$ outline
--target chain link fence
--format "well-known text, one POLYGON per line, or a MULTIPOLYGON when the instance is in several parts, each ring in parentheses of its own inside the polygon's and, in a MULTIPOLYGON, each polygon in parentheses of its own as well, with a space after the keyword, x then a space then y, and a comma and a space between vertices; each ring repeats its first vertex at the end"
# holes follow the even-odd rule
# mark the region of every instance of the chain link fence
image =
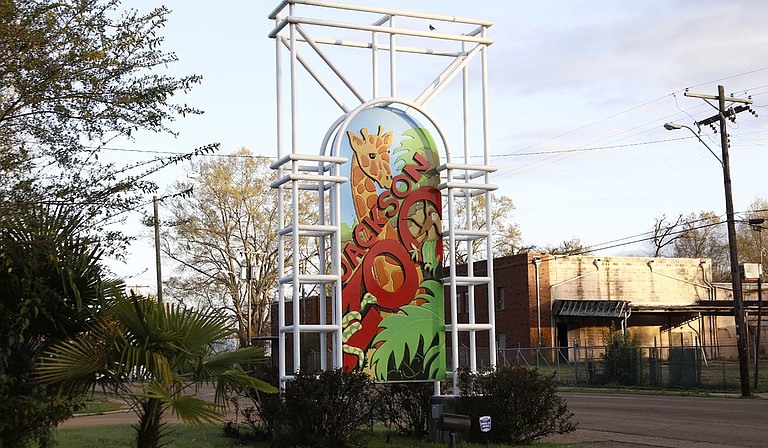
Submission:
MULTIPOLYGON (((635 347, 581 346, 577 345, 568 347, 524 348, 499 350, 498 365, 521 365, 537 368, 543 372, 553 374, 557 381, 565 385, 613 385, 687 389, 740 390, 739 363, 737 359, 723 358, 710 358, 705 354, 714 352, 713 347, 692 346, 688 347, 635 347)), ((764 356, 758 360, 758 391, 768 391, 768 360, 764 356)), ((754 380, 754 355, 750 361, 750 382, 754 380)))
MULTIPOLYGON (((728 348, 735 352, 735 347, 685 346, 647 347, 640 346, 620 347, 601 345, 581 346, 577 344, 569 347, 513 348, 499 350, 496 364, 504 366, 527 366, 552 375, 561 385, 596 386, 617 385, 655 388, 696 389, 727 391, 740 391, 739 361, 735 358, 713 357, 712 353, 728 352, 728 348)), ((758 387, 755 392, 768 392, 768 359, 763 354, 758 361, 758 387)), ((320 353, 308 350, 302 363, 302 371, 320 371, 320 353)), ((487 367, 489 358, 487 349, 478 348, 478 368, 487 367)), ((459 346, 459 365, 468 365, 469 347, 459 346)), ((750 370, 750 382, 754 385, 754 352, 749 360, 750 370)), ((452 370, 450 363, 452 356, 448 347, 446 357, 448 361, 448 371, 452 370)))

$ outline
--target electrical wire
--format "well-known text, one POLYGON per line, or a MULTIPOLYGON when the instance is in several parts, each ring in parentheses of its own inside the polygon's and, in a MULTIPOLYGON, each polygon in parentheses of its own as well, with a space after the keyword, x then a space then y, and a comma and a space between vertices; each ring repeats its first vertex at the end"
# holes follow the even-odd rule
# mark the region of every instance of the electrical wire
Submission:
MULTIPOLYGON (((138 149, 114 147, 101 147, 97 149, 108 151, 119 152, 137 153, 152 154, 174 156, 187 154, 190 152, 184 152, 168 151, 152 149, 138 149)), ((251 154, 227 154, 211 153, 209 154, 199 154, 199 156, 207 157, 226 158, 250 158, 257 159, 276 160, 276 157, 272 156, 268 156, 251 154)), ((95 147, 85 147, 92 149, 95 147)))

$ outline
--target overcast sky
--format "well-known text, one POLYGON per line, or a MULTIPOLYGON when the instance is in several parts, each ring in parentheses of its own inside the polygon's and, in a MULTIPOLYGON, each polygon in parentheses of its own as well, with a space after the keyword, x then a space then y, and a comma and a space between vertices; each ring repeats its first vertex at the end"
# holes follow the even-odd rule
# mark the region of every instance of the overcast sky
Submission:
MULTIPOLYGON (((359 0, 356 4, 493 20, 487 36, 495 40, 489 51, 490 113, 490 151, 499 169, 493 182, 516 203, 513 219, 519 224, 525 244, 546 245, 576 237, 592 247, 614 246, 608 242, 650 231, 656 218, 706 210, 724 213, 723 177, 719 163, 688 130, 667 131, 661 126, 670 120, 690 125, 716 112, 702 100, 683 96, 686 88, 695 93, 716 94, 718 83, 738 97, 752 96, 759 118, 741 112, 735 124, 730 124, 733 189, 736 212, 746 210, 756 197, 767 198, 768 124, 768 9, 763 1, 558 1, 536 2, 498 1, 470 2, 465 0, 385 1, 359 0)), ((220 142, 224 155, 245 146, 258 155, 275 156, 275 43, 266 36, 275 24, 266 18, 278 2, 241 0, 211 1, 176 0, 163 2, 173 10, 165 29, 165 49, 176 52, 181 61, 169 67, 171 74, 203 74, 204 82, 179 100, 206 110, 203 116, 182 118, 172 126, 181 134, 176 138, 140 134, 133 142, 120 142, 117 147, 160 152, 184 152, 211 142, 220 142)), ((444 62, 404 57, 398 66, 403 96, 419 92, 433 79, 444 62)), ((154 284, 153 258, 148 243, 137 243, 129 263, 113 268, 134 284, 154 284)), ((645 255, 649 247, 638 243, 601 250, 602 255, 645 255)), ((303 78, 301 91, 310 110, 322 95, 311 80, 303 78)), ((355 65, 370 66, 368 53, 338 61, 355 78, 355 65)), ((316 115, 310 127, 326 130, 340 112, 316 115)), ((111 152, 116 160, 137 161, 155 154, 111 152)), ((719 152, 719 137, 706 128, 702 139, 719 152)), ((183 166, 156 179, 163 188, 183 171, 183 166)), ((446 91, 446 101, 433 103, 437 113, 461 87, 457 78, 455 89, 446 91)), ((158 1, 128 1, 125 5, 146 10, 158 1)), ((316 137, 310 131, 304 143, 316 137)))

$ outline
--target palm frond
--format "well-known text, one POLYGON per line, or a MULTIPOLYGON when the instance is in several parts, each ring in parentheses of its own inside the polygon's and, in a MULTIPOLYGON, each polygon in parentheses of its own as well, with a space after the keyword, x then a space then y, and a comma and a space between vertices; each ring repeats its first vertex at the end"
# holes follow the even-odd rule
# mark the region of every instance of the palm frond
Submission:
POLYGON ((226 395, 227 391, 242 387, 253 389, 258 394, 259 392, 268 393, 277 393, 278 389, 274 386, 260 379, 253 377, 242 371, 233 369, 222 373, 217 377, 215 393, 215 402, 222 404, 226 402, 226 395))
POLYGON ((105 371, 109 361, 109 349, 101 342, 92 338, 87 337, 54 346, 39 360, 37 368, 37 378, 44 382, 70 384, 79 383, 89 385, 96 382, 96 375, 105 371))
POLYGON ((232 351, 223 351, 215 354, 203 360, 201 364, 200 378, 205 379, 210 378, 229 370, 236 365, 243 365, 260 362, 265 360, 264 355, 264 349, 256 347, 247 347, 232 351))
POLYGON ((169 403, 169 407, 175 415, 182 419, 186 423, 190 423, 202 426, 211 423, 220 423, 223 416, 224 406, 204 400, 197 397, 189 396, 183 396, 173 400, 169 403))

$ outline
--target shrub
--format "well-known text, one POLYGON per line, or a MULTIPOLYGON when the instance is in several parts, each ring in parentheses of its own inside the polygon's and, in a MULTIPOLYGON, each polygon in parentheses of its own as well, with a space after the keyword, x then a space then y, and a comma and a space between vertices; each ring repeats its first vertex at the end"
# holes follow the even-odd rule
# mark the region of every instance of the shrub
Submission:
POLYGON ((434 391, 433 383, 418 383, 394 383, 382 384, 378 386, 380 398, 379 416, 389 425, 397 428, 398 433, 409 436, 427 435, 430 415, 430 400, 434 391))
POLYGON ((565 401, 556 394, 556 384, 552 376, 544 376, 537 370, 524 367, 500 367, 495 370, 476 373, 460 372, 460 395, 457 399, 457 413, 469 415, 472 421, 470 440, 478 442, 484 441, 484 436, 479 427, 479 416, 492 416, 492 429, 487 435, 490 442, 520 445, 529 444, 543 437, 554 434, 563 434, 575 430, 576 424, 571 421, 573 414, 567 410, 565 401))
POLYGON ((609 383, 617 383, 623 385, 632 385, 641 384, 643 378, 642 373, 643 357, 639 339, 631 336, 628 332, 624 334, 612 326, 610 331, 604 335, 604 342, 606 346, 605 352, 602 356, 605 362, 605 381, 609 383))
MULTIPOLYGON (((225 436, 235 438, 245 439, 250 437, 240 432, 238 424, 240 415, 244 418, 243 424, 251 429, 252 437, 258 440, 271 439, 275 433, 276 421, 279 415, 282 402, 278 394, 264 394, 252 389, 240 388, 232 392, 228 399, 233 406, 238 419, 232 422, 225 422, 224 431, 225 436)), ((268 365, 261 365, 252 374, 257 378, 278 388, 277 369, 268 365)))
POLYGON ((288 382, 282 398, 262 395, 260 404, 256 404, 254 411, 258 416, 264 431, 271 435, 273 447, 348 447, 362 444, 359 437, 364 429, 371 427, 376 399, 375 387, 368 374, 360 372, 346 372, 340 369, 323 372, 317 375, 299 374, 295 380, 288 382))

